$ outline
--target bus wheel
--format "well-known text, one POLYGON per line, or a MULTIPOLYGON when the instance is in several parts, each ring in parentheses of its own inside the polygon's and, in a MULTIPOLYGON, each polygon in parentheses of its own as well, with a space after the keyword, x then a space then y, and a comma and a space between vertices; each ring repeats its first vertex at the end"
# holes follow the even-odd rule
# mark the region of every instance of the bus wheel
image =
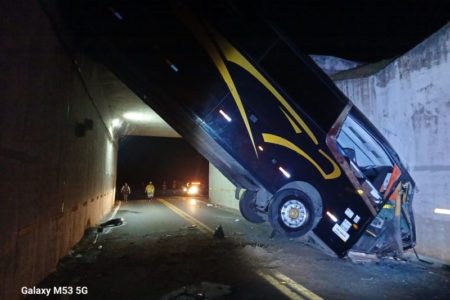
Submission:
POLYGON ((265 222, 264 218, 257 213, 255 202, 256 200, 256 192, 247 190, 241 195, 239 202, 239 205, 240 211, 243 217, 248 221, 254 223, 261 223, 265 222))
POLYGON ((299 237, 304 235, 310 231, 316 226, 322 215, 322 203, 317 203, 305 193, 296 189, 284 189, 276 192, 269 207, 269 221, 274 229, 288 237, 299 237))

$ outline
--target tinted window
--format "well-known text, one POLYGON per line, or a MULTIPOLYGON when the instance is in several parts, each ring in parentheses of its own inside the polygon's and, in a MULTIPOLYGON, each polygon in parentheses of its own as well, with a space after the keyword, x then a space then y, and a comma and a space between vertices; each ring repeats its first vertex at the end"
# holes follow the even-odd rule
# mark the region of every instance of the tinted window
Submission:
POLYGON ((271 78, 274 79, 281 89, 285 91, 292 100, 299 105, 301 109, 313 119, 326 133, 334 123, 345 106, 348 100, 341 94, 330 80, 319 75, 320 70, 312 70, 317 68, 314 63, 307 57, 301 57, 302 54, 293 52, 285 43, 280 41, 262 60, 261 65, 271 78))

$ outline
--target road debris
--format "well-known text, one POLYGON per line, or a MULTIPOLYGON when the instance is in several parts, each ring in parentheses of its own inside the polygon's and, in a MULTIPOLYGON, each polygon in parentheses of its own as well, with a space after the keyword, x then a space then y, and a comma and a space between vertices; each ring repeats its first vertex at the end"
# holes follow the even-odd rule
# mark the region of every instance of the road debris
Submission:
POLYGON ((270 235, 269 238, 270 239, 272 239, 276 236, 277 232, 276 230, 272 230, 270 235))
POLYGON ((214 238, 222 239, 226 237, 225 236, 222 226, 223 225, 218 225, 215 230, 214 233, 214 238))
POLYGON ((207 282, 201 282, 201 284, 199 285, 184 286, 161 297, 160 300, 168 300, 181 299, 185 300, 192 299, 214 299, 225 296, 231 294, 231 288, 229 285, 207 282))
POLYGON ((379 260, 379 258, 375 255, 377 254, 369 254, 361 252, 353 251, 349 251, 348 253, 348 257, 355 263, 363 263, 378 262, 379 260))
POLYGON ((109 220, 101 224, 100 223, 100 227, 113 227, 122 225, 124 223, 124 219, 122 218, 116 218, 109 220))

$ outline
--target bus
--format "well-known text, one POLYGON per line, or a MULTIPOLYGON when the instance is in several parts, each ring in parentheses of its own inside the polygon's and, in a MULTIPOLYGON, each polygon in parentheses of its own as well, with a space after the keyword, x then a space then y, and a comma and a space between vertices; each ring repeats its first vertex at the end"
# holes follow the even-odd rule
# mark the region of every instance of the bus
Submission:
POLYGON ((397 253, 414 246, 416 241, 412 203, 415 184, 396 152, 383 136, 322 71, 274 22, 261 15, 255 15, 241 9, 232 1, 121 1, 63 1, 73 23, 67 27, 77 31, 77 38, 83 37, 83 43, 99 61, 106 65, 132 90, 237 187, 236 193, 241 213, 246 220, 255 223, 269 222, 276 232, 291 238, 309 235, 339 256, 345 256, 349 250, 380 254, 397 253))

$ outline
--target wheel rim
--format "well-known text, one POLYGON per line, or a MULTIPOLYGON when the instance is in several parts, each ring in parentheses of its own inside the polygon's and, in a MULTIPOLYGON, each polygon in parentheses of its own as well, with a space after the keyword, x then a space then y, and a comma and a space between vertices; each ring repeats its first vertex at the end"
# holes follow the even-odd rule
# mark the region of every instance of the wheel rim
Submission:
POLYGON ((285 202, 282 206, 280 210, 282 222, 289 228, 297 228, 305 224, 309 216, 308 211, 305 206, 301 201, 294 199, 285 202))

